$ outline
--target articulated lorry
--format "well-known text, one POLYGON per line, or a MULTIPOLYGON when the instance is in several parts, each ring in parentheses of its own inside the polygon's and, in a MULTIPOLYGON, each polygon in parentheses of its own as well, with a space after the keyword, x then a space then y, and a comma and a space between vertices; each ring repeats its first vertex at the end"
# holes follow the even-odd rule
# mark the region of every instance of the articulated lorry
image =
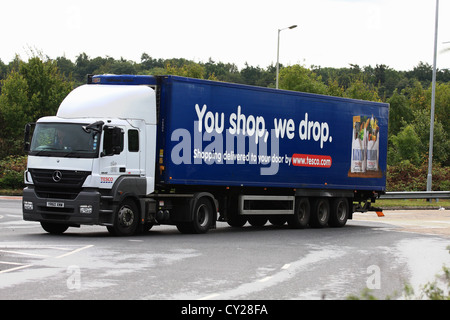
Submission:
POLYGON ((75 89, 63 100, 55 116, 44 117, 25 127, 25 148, 28 153, 28 165, 24 175, 26 186, 23 191, 23 219, 30 221, 38 221, 48 233, 63 233, 68 228, 83 225, 105 225, 110 233, 123 236, 149 230, 154 225, 175 225, 181 233, 204 233, 216 226, 216 221, 223 221, 234 227, 246 225, 262 226, 268 222, 277 225, 287 224, 293 228, 318 227, 343 227, 356 211, 378 211, 373 205, 377 197, 385 192, 388 121, 388 104, 282 90, 172 76, 90 75, 87 83, 75 89))

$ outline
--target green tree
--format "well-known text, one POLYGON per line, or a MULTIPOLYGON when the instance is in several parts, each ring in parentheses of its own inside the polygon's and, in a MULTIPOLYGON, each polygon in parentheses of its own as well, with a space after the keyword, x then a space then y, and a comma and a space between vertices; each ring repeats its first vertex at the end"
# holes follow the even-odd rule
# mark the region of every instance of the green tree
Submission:
POLYGON ((393 163, 398 163, 406 160, 416 165, 420 165, 420 140, 413 126, 409 124, 400 131, 397 135, 391 136, 391 147, 388 151, 388 162, 393 163))
POLYGON ((272 65, 265 69, 258 66, 256 67, 251 66, 246 63, 245 68, 241 70, 240 74, 242 83, 250 85, 265 87, 271 87, 269 86, 275 87, 276 68, 272 65))
POLYGON ((6 78, 7 72, 7 65, 3 63, 3 62, 0 58, 0 80, 1 80, 5 78, 6 78))
POLYGON ((64 98, 73 88, 73 83, 66 81, 58 69, 55 61, 48 60, 44 61, 39 57, 32 57, 26 62, 20 61, 18 71, 13 70, 8 75, 6 79, 1 81, 2 88, 0 98, 0 122, 2 125, 2 130, 0 133, 0 143, 3 148, 3 155, 8 154, 17 154, 21 152, 19 147, 23 137, 23 131, 24 125, 28 122, 33 122, 41 117, 55 114, 59 105, 64 98))
POLYGON ((115 60, 111 57, 104 57, 106 58, 98 57, 92 59, 85 53, 83 52, 76 58, 75 63, 75 70, 74 75, 75 81, 79 84, 86 83, 87 75, 91 74, 100 73, 113 73, 110 71, 110 67, 115 60))
MULTIPOLYGON (((427 161, 428 159, 429 146, 430 128, 430 111, 429 109, 414 111, 414 119, 411 123, 415 130, 420 141, 418 144, 419 153, 423 161, 427 161)), ((445 165, 450 165, 449 159, 450 153, 450 142, 448 138, 448 134, 445 130, 441 122, 435 116, 433 135, 433 162, 439 163, 445 165)))
POLYGON ((409 107, 410 107, 412 111, 423 110, 429 108, 430 108, 430 103, 428 99, 427 100, 427 95, 426 90, 424 90, 423 86, 419 81, 415 80, 414 80, 411 86, 409 86, 402 91, 402 93, 406 95, 408 97, 409 107))
MULTIPOLYGON (((437 83, 436 86, 435 109, 435 116, 438 121, 442 123, 445 132, 450 132, 450 83, 437 83)), ((430 98, 430 107, 431 105, 431 93, 432 87, 431 89, 431 85, 427 91, 427 94, 430 98)))
POLYGON ((328 85, 327 94, 332 96, 343 97, 345 92, 344 88, 340 86, 337 80, 338 79, 335 79, 331 80, 331 77, 328 81, 328 85))
POLYGON ((328 90, 327 86, 321 81, 321 77, 312 71, 304 67, 297 64, 292 66, 286 67, 281 69, 279 75, 279 87, 282 89, 305 92, 321 94, 327 94, 328 90))
POLYGON ((230 82, 235 83, 242 83, 242 78, 237 66, 234 64, 228 63, 216 62, 209 58, 208 62, 204 64, 205 70, 205 75, 209 80, 213 77, 220 81, 230 82))
POLYGON ((143 53, 141 56, 140 70, 141 72, 144 70, 151 70, 155 68, 164 68, 165 66, 164 61, 161 59, 154 59, 149 55, 147 53, 143 53))
MULTIPOLYGON (((403 126, 399 132, 395 135, 391 134, 389 139, 388 158, 389 165, 396 164, 402 161, 407 160, 416 165, 428 161, 430 125, 430 111, 426 109, 422 110, 418 110, 413 112, 413 120, 409 123, 403 122, 403 126)), ((446 166, 450 165, 449 159, 450 153, 450 142, 448 138, 448 134, 444 129, 442 123, 435 119, 434 124, 433 147, 433 162, 446 166)))
POLYGON ((376 101, 381 102, 381 100, 376 89, 373 87, 364 83, 363 80, 358 79, 354 81, 353 81, 349 87, 345 90, 344 96, 349 98, 356 99, 371 101, 376 101))
POLYGON ((85 54, 84 52, 77 56, 77 57, 75 61, 75 69, 74 76, 77 82, 82 83, 85 81, 87 75, 93 72, 92 68, 90 64, 90 60, 86 53, 85 54))
POLYGON ((176 64, 167 63, 166 68, 167 74, 200 79, 204 79, 204 75, 205 73, 204 68, 202 65, 192 62, 190 63, 186 63, 182 64, 179 66, 176 64))
POLYGON ((399 94, 395 89, 393 95, 386 101, 390 104, 389 115, 389 134, 394 135, 398 134, 398 133, 405 122, 409 123, 413 120, 414 116, 412 111, 409 105, 407 97, 403 94, 399 94))
POLYGON ((31 113, 28 95, 29 90, 27 81, 23 75, 13 70, 2 83, 2 89, 0 97, 0 120, 2 125, 2 129, 0 135, 3 138, 7 138, 12 136, 17 137, 22 124, 32 121, 30 114, 31 113))
POLYGON ((120 60, 116 60, 110 57, 109 56, 106 60, 101 58, 96 58, 92 61, 93 63, 97 62, 93 67, 97 68, 91 73, 98 74, 137 74, 136 63, 122 58, 120 60))
POLYGON ((70 81, 75 70, 75 64, 70 60, 63 56, 64 57, 57 57, 55 61, 57 66, 60 71, 65 77, 66 79, 70 81))
POLYGON ((427 63, 420 61, 418 65, 417 66, 413 68, 413 70, 408 72, 408 76, 411 78, 414 78, 421 82, 422 85, 427 87, 431 82, 432 80, 432 75, 433 69, 431 65, 427 63))

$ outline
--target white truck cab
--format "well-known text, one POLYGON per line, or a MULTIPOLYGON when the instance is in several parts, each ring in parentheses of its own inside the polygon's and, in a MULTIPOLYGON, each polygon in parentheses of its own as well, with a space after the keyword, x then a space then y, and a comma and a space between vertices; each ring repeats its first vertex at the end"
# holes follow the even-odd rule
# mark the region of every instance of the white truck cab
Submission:
MULTIPOLYGON (((100 85, 91 84, 78 87, 69 94, 61 104, 56 115, 39 119, 35 125, 32 142, 29 146, 28 166, 25 173, 24 206, 24 219, 40 221, 45 230, 58 233, 64 231, 70 226, 79 226, 80 222, 84 224, 99 224, 111 227, 115 225, 113 212, 116 208, 111 204, 120 202, 120 198, 129 196, 134 193, 136 197, 154 192, 155 178, 156 122, 156 108, 155 89, 148 85, 100 85)), ((134 224, 131 216, 124 215, 124 227, 134 224)), ((127 230, 116 230, 116 233, 127 233, 127 230)))

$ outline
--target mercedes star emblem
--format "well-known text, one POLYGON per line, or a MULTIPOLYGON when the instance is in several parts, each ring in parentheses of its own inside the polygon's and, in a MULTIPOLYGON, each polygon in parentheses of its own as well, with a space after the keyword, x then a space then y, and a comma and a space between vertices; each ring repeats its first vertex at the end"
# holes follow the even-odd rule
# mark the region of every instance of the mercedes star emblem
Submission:
POLYGON ((57 182, 61 181, 62 177, 62 175, 61 171, 60 171, 56 170, 58 171, 54 171, 52 175, 53 181, 57 182))

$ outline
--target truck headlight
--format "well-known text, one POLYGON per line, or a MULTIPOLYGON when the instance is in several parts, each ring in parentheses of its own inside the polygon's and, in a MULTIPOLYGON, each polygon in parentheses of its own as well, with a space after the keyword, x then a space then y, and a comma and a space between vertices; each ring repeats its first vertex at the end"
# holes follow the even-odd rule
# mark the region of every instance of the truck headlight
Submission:
POLYGON ((80 205, 79 210, 81 214, 92 214, 92 205, 80 205))
POLYGON ((25 210, 33 210, 33 202, 29 201, 23 201, 23 206, 25 210))

